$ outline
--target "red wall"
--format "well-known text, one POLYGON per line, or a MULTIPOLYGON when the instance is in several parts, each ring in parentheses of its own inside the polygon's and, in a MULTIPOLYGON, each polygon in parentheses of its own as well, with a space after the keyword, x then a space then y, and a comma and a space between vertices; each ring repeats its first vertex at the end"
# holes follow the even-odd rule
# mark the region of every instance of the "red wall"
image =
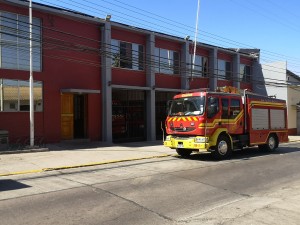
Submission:
POLYGON ((232 62, 232 55, 222 52, 219 51, 217 55, 217 58, 223 60, 230 62, 232 62))
POLYGON ((156 74, 155 86, 158 88, 167 88, 180 89, 181 87, 181 77, 177 75, 172 75, 156 74))
MULTIPOLYGON (((181 76, 176 74, 166 74, 156 73, 155 82, 155 86, 159 88, 182 89, 181 88, 181 76)), ((181 43, 176 42, 169 40, 164 39, 156 38, 155 43, 155 47, 165 49, 171 50, 179 52, 180 56, 180 60, 181 58, 181 43)))
MULTIPOLYGON (((146 86, 146 70, 140 71, 133 70, 122 68, 112 68, 112 84, 120 85, 137 86, 142 86, 142 87, 146 86)), ((139 44, 144 46, 144 59, 146 55, 146 36, 142 34, 114 28, 112 28, 112 39, 120 40, 126 42, 134 43, 139 44)), ((146 64, 145 67, 146 69, 146 64)))
POLYGON ((164 39, 162 39, 156 38, 155 41, 155 47, 160 48, 176 51, 181 52, 181 43, 176 42, 164 39))
POLYGON ((111 34, 111 38, 113 39, 120 40, 126 42, 133 43, 133 42, 137 44, 144 45, 145 47, 146 43, 146 36, 142 34, 128 31, 121 29, 112 28, 111 34))
MULTIPOLYGON (((209 57, 209 50, 201 48, 197 46, 196 51, 196 55, 199 55, 205 57, 209 57)), ((191 44, 189 47, 189 53, 192 54, 194 53, 194 45, 191 44)))
POLYGON ((136 86, 140 86, 145 87, 146 85, 146 72, 144 71, 139 71, 126 69, 116 68, 112 68, 112 84, 123 85, 136 86))
MULTIPOLYGON (((42 31, 42 71, 33 73, 34 79, 43 82, 44 112, 35 112, 35 132, 37 136, 44 136, 47 142, 59 142, 61 139, 61 105, 61 89, 90 89, 101 90, 101 78, 100 45, 101 35, 99 26, 88 22, 82 22, 77 19, 72 19, 47 13, 33 11, 33 16, 41 19, 43 28, 42 31)), ((8 130, 11 134, 11 138, 13 139, 19 136, 29 136, 29 112, 20 112, 12 113, 0 112, 0 129, 8 130)), ((88 137, 92 140, 97 140, 101 139, 102 117, 101 107, 102 103, 102 94, 88 94, 88 116, 87 127, 88 137)), ((126 69, 116 68, 112 68, 112 84, 146 87, 146 70, 142 71, 137 71, 126 69)), ((144 46, 146 57, 146 44, 147 38, 144 34, 112 27, 112 38, 123 41, 140 44, 144 46)), ((155 74, 155 87, 160 88, 181 89, 181 75, 155 74)), ((172 50, 179 52, 181 58, 182 43, 171 40, 156 37, 155 43, 155 47, 172 50)), ((21 71, 0 69, 0 78, 27 80, 29 79, 29 71, 21 71)), ((194 78, 190 83, 190 89, 205 88, 209 86, 209 78, 194 78)), ((1 10, 26 15, 28 15, 28 7, 23 8, 11 6, 1 3, 0 6, 1 10)), ((232 62, 232 55, 224 52, 218 52, 218 58, 232 62)), ((209 57, 209 51, 201 48, 197 48, 197 54, 204 56, 209 57)), ((218 86, 232 85, 232 81, 218 80, 218 86)), ((253 63, 246 58, 241 57, 241 62, 250 65, 253 63)), ((250 84, 241 83, 241 88, 252 88, 250 84)), ((192 46, 190 46, 190 52, 192 53, 192 46)))
POLYGON ((242 57, 240 57, 240 63, 243 64, 252 66, 253 60, 248 58, 242 57))
MULTIPOLYGON (((86 89, 101 89, 101 77, 100 56, 99 52, 100 46, 100 29, 96 25, 69 19, 54 15, 33 11, 33 17, 40 18, 43 26, 42 35, 43 40, 42 53, 42 72, 33 72, 34 80, 43 81, 44 112, 35 112, 35 134, 41 136, 45 137, 47 142, 56 142, 60 141, 61 120, 60 111, 60 90, 65 88, 86 89), (72 34, 67 36, 66 32, 72 34)), ((0 129, 8 130, 13 134, 12 139, 16 136, 29 136, 29 113, 22 112, 10 113, 1 112, 0 117, 1 125, 0 129)), ((99 139, 101 123, 101 95, 97 94, 89 94, 88 101, 88 112, 89 116, 88 127, 88 137, 92 139, 99 139)), ((24 71, 8 70, 0 69, 0 78, 27 80, 29 79, 29 71, 24 71)), ((21 14, 28 15, 28 8, 24 9, 1 4, 1 10, 21 14)))
POLYGON ((240 89, 249 89, 247 90, 252 91, 252 84, 251 83, 247 83, 241 82, 240 85, 240 89))
POLYGON ((190 89, 206 88, 209 88, 209 78, 193 78, 192 82, 191 80, 190 83, 190 89))
POLYGON ((217 87, 232 86, 233 86, 233 82, 228 80, 218 80, 217 83, 217 87))

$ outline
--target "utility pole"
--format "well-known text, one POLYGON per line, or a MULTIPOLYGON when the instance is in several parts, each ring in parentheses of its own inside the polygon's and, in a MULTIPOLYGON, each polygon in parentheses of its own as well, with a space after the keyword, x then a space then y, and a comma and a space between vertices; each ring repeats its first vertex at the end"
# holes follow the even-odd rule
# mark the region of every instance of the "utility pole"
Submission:
POLYGON ((196 17, 196 26, 195 30, 194 45, 193 57, 192 64, 192 73, 191 80, 193 80, 193 75, 195 67, 195 63, 196 51, 197 42, 198 26, 198 20, 200 8, 200 0, 198 0, 197 12, 196 17))
POLYGON ((30 91, 29 95, 30 99, 29 105, 30 103, 30 147, 33 147, 34 145, 34 101, 33 82, 33 69, 32 50, 32 0, 30 0, 29 3, 29 47, 30 59, 29 63, 30 75, 29 81, 30 87, 30 91))

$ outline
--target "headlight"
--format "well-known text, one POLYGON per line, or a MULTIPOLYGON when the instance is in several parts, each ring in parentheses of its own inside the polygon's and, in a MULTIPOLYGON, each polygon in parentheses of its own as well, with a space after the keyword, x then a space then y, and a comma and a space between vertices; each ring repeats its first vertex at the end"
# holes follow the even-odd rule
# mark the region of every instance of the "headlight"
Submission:
POLYGON ((209 138, 207 137, 196 137, 195 140, 196 143, 201 143, 208 142, 209 138))
POLYGON ((166 136, 166 141, 170 141, 171 140, 171 136, 166 136))

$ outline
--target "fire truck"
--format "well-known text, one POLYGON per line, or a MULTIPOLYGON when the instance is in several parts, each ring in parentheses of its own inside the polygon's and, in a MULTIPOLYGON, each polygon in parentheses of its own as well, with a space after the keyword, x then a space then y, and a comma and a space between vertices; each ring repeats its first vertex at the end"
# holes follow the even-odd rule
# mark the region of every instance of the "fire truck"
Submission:
POLYGON ((173 100, 169 101, 167 109, 168 113, 165 123, 167 136, 164 140, 164 146, 176 149, 177 153, 183 157, 187 157, 193 152, 210 152, 218 159, 224 159, 229 157, 234 150, 238 150, 247 147, 257 146, 261 149, 271 152, 277 148, 279 143, 288 142, 287 113, 286 101, 257 94, 227 86, 213 92, 206 90, 197 90, 175 95, 173 100))

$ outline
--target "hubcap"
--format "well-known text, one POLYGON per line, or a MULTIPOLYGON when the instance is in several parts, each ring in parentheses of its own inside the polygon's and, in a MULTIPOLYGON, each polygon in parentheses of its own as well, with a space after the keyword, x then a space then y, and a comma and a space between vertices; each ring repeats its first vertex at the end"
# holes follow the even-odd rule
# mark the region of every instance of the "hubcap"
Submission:
POLYGON ((269 140, 269 147, 270 149, 274 149, 275 147, 275 141, 274 137, 270 137, 269 140))
POLYGON ((225 155, 226 154, 228 150, 228 146, 226 141, 223 140, 219 142, 218 147, 218 151, 221 155, 225 155))

